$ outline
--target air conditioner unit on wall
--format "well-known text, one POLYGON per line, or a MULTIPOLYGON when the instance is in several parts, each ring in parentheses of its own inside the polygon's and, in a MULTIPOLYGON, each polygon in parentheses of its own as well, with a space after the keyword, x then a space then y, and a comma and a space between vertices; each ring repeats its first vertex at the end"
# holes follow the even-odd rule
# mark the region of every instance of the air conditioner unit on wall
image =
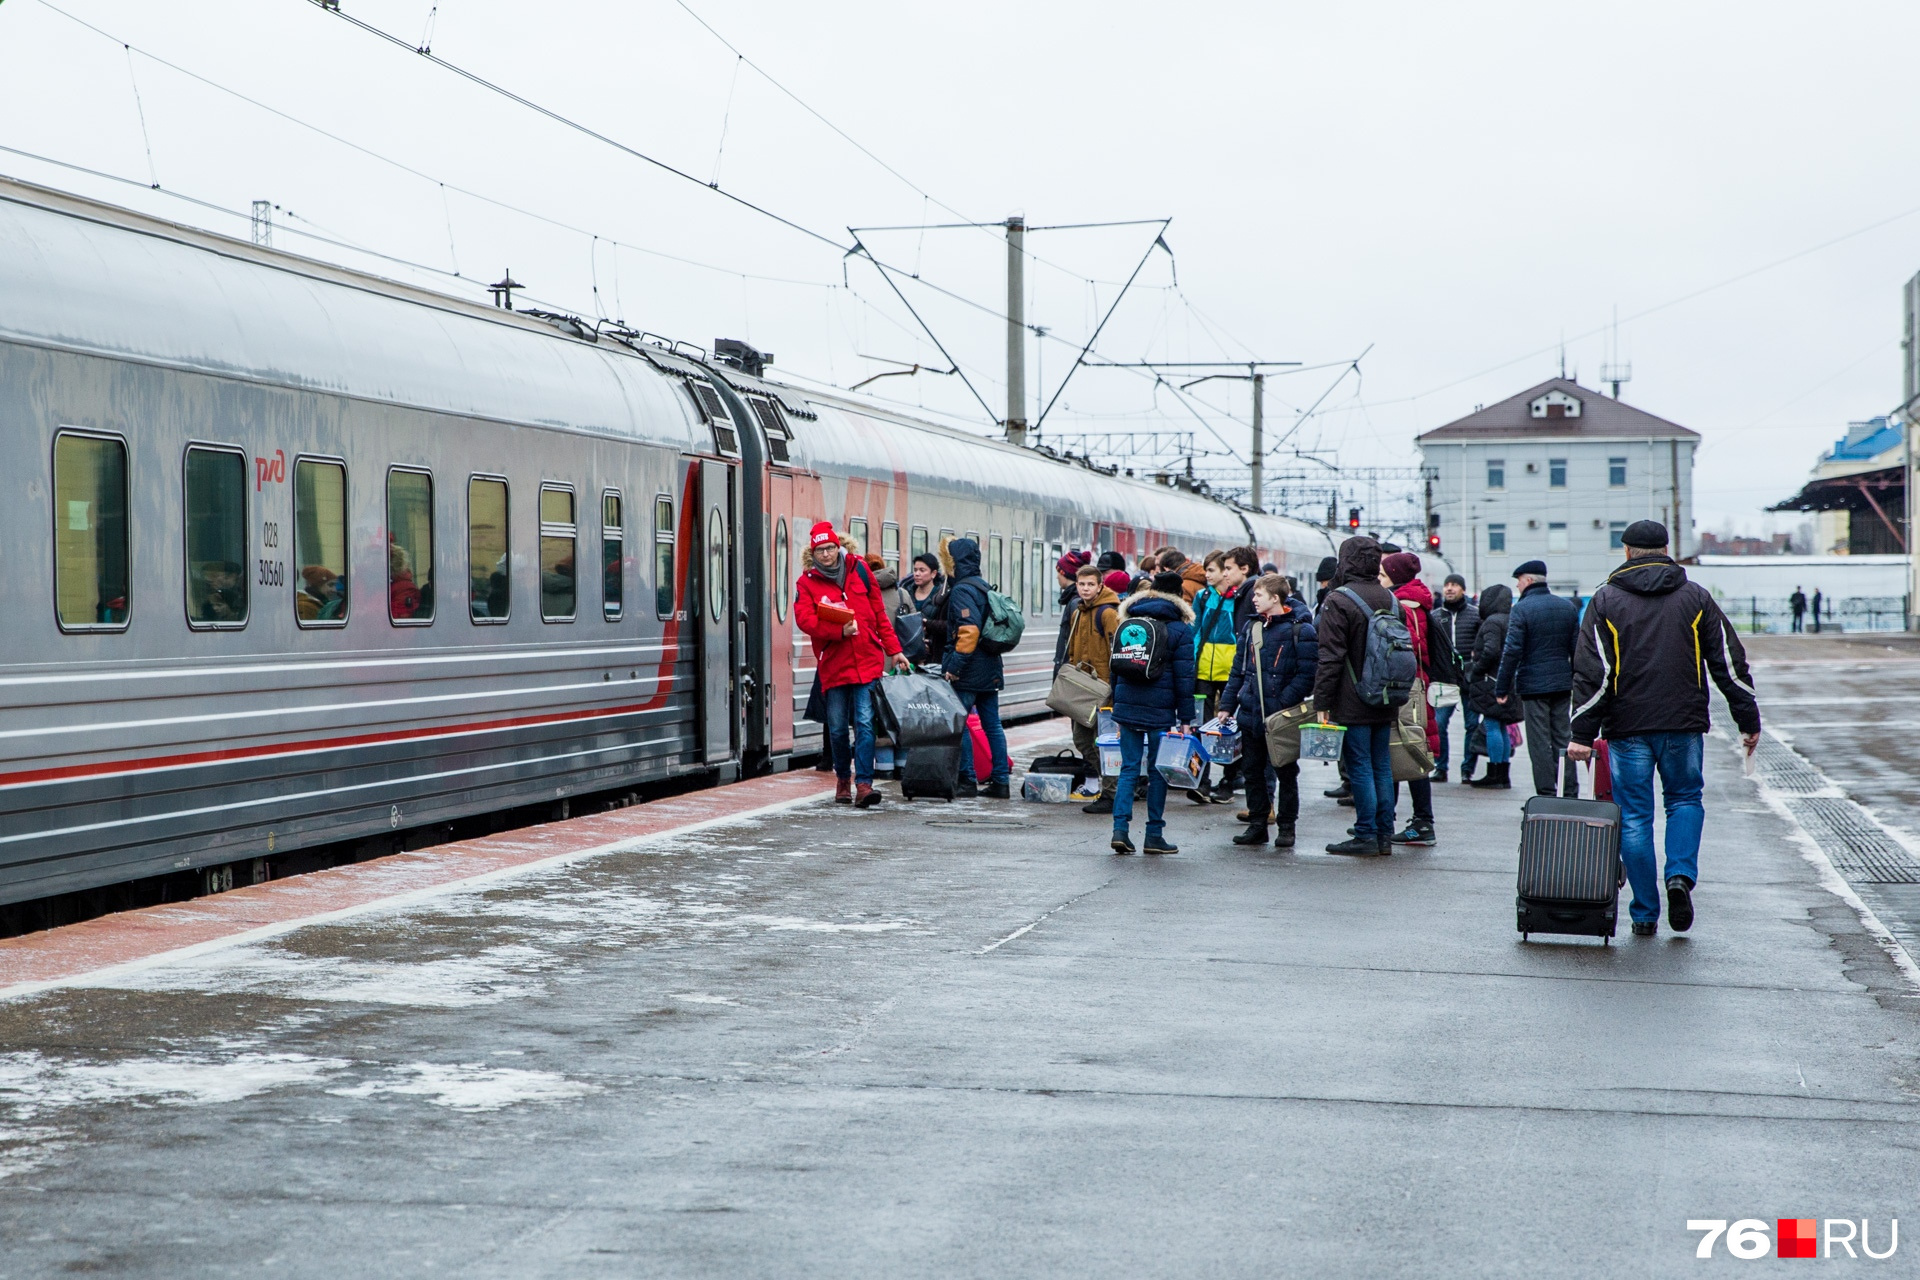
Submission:
POLYGON ((1539 526, 1539 522, 1531 518, 1527 523, 1527 527, 1530 529, 1537 529, 1539 526))
POLYGON ((1528 474, 1535 474, 1538 470, 1538 464, 1535 462, 1529 462, 1525 464, 1525 469, 1528 474))

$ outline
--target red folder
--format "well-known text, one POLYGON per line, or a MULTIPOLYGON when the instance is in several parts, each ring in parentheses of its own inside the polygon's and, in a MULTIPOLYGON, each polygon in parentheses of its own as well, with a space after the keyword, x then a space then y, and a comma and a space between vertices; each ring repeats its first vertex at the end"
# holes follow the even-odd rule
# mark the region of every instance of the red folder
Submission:
POLYGON ((823 600, 819 602, 816 608, 817 616, 822 623, 834 626, 843 626, 856 620, 856 616, 849 606, 843 603, 823 600))

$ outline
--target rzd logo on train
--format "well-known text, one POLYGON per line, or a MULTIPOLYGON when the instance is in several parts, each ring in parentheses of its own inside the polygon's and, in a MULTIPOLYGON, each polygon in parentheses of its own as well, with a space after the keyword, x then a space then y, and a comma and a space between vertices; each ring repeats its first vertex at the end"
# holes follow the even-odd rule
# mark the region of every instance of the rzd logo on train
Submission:
POLYGON ((1712 1258, 1717 1244, 1724 1238, 1727 1254, 1748 1261, 1771 1255, 1780 1258, 1833 1258, 1836 1249, 1844 1251, 1844 1256, 1883 1260, 1894 1256, 1898 1247, 1898 1220, 1889 1222, 1885 1251, 1876 1251, 1871 1244, 1870 1220, 1791 1218, 1774 1220, 1775 1232, 1769 1237, 1767 1221, 1757 1219, 1725 1220, 1689 1219, 1687 1230, 1705 1233, 1696 1250, 1696 1258, 1712 1258))

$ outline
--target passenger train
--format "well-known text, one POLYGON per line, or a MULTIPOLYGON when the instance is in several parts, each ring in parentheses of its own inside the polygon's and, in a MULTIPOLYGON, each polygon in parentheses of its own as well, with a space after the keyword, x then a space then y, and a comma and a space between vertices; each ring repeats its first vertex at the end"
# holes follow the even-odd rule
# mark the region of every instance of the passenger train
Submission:
POLYGON ((737 343, 728 358, 604 326, 471 303, 28 184, 0 180, 0 463, 18 500, 1 507, 0 904, 250 859, 687 774, 722 779, 779 769, 820 747, 819 727, 802 719, 813 659, 789 609, 807 527, 823 516, 895 565, 957 533, 980 539, 989 576, 1030 611, 1026 638, 1007 659, 1006 715, 1042 710, 1060 605, 1052 565, 1066 548, 1207 550, 1246 542, 1303 579, 1333 547, 1325 530, 964 433, 855 398, 779 384, 737 343))

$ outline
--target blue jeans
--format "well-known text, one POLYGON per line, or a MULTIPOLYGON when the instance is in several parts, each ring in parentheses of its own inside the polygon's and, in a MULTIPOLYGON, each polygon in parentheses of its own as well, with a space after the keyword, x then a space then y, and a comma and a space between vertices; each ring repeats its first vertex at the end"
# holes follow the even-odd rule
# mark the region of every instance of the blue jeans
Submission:
MULTIPOLYGON (((977 712, 990 749, 992 773, 990 780, 995 783, 1009 783, 1011 774, 1010 755, 998 711, 998 690, 975 693, 956 691, 964 709, 977 712)), ((974 754, 969 734, 963 738, 962 760, 959 777, 963 785, 975 782, 974 754)))
POLYGON ((1153 765, 1164 731, 1136 729, 1119 725, 1121 767, 1113 799, 1113 829, 1116 834, 1126 834, 1130 827, 1136 783, 1143 766, 1143 755, 1148 773, 1146 836, 1151 841, 1164 835, 1164 811, 1168 788, 1165 777, 1153 765))
POLYGON ((1349 726, 1344 736, 1343 758, 1355 804, 1355 839, 1385 841, 1394 833, 1395 784, 1392 775, 1390 747, 1391 724, 1349 726))
POLYGON ((1512 753, 1511 742, 1507 735, 1507 726, 1497 721, 1482 717, 1483 734, 1487 751, 1487 758, 1490 764, 1509 763, 1512 753))
POLYGON ((849 684, 823 690, 827 719, 826 729, 836 775, 845 780, 851 773, 857 782, 871 784, 873 776, 874 736, 870 690, 867 684, 849 684), (852 731, 852 740, 849 744, 849 727, 852 731))
POLYGON ((1680 876, 1697 883, 1697 863, 1704 822, 1701 733, 1654 733, 1609 739, 1613 797, 1622 812, 1621 853, 1633 894, 1630 912, 1634 921, 1656 921, 1660 913, 1660 888, 1665 877, 1680 876), (1666 817, 1666 852, 1664 876, 1655 878, 1653 773, 1658 770, 1666 817))
POLYGON ((1480 714, 1463 701, 1458 704, 1434 708, 1440 740, 1439 750, 1436 759, 1436 765, 1442 769, 1448 768, 1450 755, 1449 730, 1450 722, 1456 711, 1462 713, 1464 726, 1462 761, 1462 776, 1469 772, 1476 754, 1466 748, 1481 720, 1480 714))

